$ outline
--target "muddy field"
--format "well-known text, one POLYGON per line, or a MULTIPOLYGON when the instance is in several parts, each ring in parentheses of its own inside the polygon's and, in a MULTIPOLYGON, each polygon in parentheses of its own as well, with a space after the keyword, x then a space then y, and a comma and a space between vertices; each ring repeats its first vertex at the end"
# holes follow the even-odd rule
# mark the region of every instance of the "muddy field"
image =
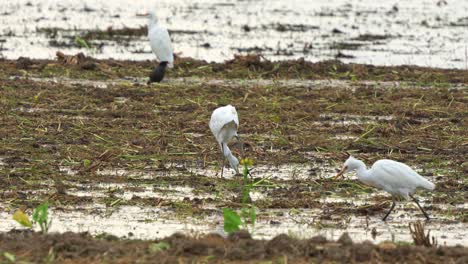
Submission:
MULTIPOLYGON (((156 258, 171 263, 177 260, 201 262, 261 260, 283 263, 290 261, 338 261, 349 258, 359 261, 394 263, 406 259, 416 262, 467 261, 468 231, 467 97, 468 71, 446 70, 405 66, 383 67, 327 61, 314 64, 303 60, 270 62, 259 56, 238 56, 224 63, 212 63, 179 57, 163 83, 147 85, 146 80, 154 62, 103 60, 59 54, 56 60, 33 60, 25 58, 0 61, 0 145, 0 252, 7 262, 6 252, 26 261, 91 262, 113 261, 128 262, 150 262, 156 258), (408 226, 425 218, 413 203, 401 202, 385 224, 381 219, 392 203, 388 194, 363 185, 352 175, 341 181, 331 180, 350 153, 369 164, 383 157, 404 161, 437 185, 435 192, 417 192, 418 197, 433 219, 425 223, 425 235, 429 231, 439 247, 426 248, 416 245, 408 226), (235 105, 240 117, 239 133, 244 141, 245 157, 253 159, 252 178, 266 180, 252 191, 250 197, 257 211, 257 219, 251 238, 243 233, 224 238, 222 208, 241 208, 241 181, 230 169, 220 178, 221 155, 207 124, 212 110, 228 103, 235 105), (51 204, 52 234, 47 236, 23 230, 11 217, 19 207, 30 215, 34 207, 46 200, 51 204), (170 246, 161 249, 162 241, 170 246)), ((236 156, 241 157, 240 145, 234 141, 231 148, 236 156)))

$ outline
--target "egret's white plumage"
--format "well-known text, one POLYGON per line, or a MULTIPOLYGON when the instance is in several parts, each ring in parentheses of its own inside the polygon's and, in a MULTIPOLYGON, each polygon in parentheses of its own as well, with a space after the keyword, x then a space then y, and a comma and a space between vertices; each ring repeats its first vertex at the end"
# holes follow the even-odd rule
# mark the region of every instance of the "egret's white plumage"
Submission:
POLYGON ((210 129, 218 142, 221 144, 221 142, 227 143, 235 136, 237 135, 237 129, 239 125, 239 121, 237 112, 235 108, 231 105, 225 105, 227 106, 220 107, 214 110, 211 116, 209 125, 210 129))
MULTIPOLYGON (((234 137, 238 137, 237 130, 239 125, 239 121, 237 112, 235 108, 231 105, 227 105, 216 109, 212 113, 209 125, 211 131, 220 145, 224 158, 227 158, 229 162, 231 167, 238 173, 238 167, 239 163, 238 159, 234 156, 227 145, 228 142, 234 137)), ((224 159, 223 161, 223 168, 224 166, 224 159)))
POLYGON ((154 12, 150 12, 148 18, 149 19, 148 24, 148 37, 150 41, 151 48, 157 58, 159 62, 168 62, 168 67, 173 67, 174 58, 173 54, 173 50, 171 40, 167 29, 159 24, 156 14, 154 12))
POLYGON ((427 218, 430 219, 413 196, 417 188, 422 188, 428 190, 434 190, 435 185, 420 175, 404 163, 386 159, 383 159, 375 162, 369 170, 367 170, 366 165, 361 161, 351 156, 345 161, 343 168, 335 178, 338 178, 347 172, 356 171, 358 179, 365 184, 384 190, 392 195, 393 202, 392 207, 383 220, 387 219, 386 218, 393 209, 395 205, 395 198, 402 197, 406 199, 412 198, 427 218))

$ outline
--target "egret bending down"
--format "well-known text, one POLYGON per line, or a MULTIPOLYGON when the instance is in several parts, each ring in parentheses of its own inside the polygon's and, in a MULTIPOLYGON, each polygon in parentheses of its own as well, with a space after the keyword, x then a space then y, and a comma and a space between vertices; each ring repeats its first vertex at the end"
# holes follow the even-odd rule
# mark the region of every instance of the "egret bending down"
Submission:
POLYGON ((239 162, 237 158, 233 155, 229 148, 227 144, 233 137, 239 138, 237 133, 237 129, 239 125, 239 121, 236 109, 232 105, 228 105, 215 109, 212 114, 209 125, 211 131, 220 145, 223 156, 223 160, 221 170, 221 177, 223 176, 223 172, 225 160, 227 158, 229 162, 231 167, 235 170, 237 175, 239 173, 238 168, 239 162))
POLYGON ((435 187, 435 185, 420 175, 404 163, 386 159, 379 160, 374 163, 371 169, 367 170, 366 165, 361 161, 350 156, 344 164, 343 168, 335 177, 336 180, 345 173, 353 171, 357 171, 357 176, 360 181, 368 185, 384 190, 392 195, 393 204, 388 212, 382 220, 385 221, 396 205, 396 198, 402 197, 408 200, 410 197, 414 201, 425 216, 429 221, 429 217, 420 205, 417 199, 412 196, 418 187, 433 191, 435 187))
POLYGON ((159 24, 155 13, 151 11, 148 15, 148 37, 150 41, 151 48, 153 52, 156 56, 159 62, 159 64, 152 72, 149 77, 149 83, 154 82, 160 82, 164 77, 165 72, 167 67, 172 68, 174 60, 173 50, 170 37, 167 29, 159 24))

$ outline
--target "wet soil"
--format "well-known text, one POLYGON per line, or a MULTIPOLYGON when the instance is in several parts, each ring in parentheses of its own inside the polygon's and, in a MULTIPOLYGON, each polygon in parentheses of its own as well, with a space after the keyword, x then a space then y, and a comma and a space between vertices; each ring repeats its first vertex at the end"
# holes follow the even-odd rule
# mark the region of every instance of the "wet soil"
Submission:
POLYGON ((227 239, 215 234, 202 236, 196 238, 179 234, 155 241, 121 240, 111 236, 93 237, 85 233, 71 233, 43 235, 39 233, 13 231, 0 234, 0 250, 15 255, 18 261, 69 263, 98 263, 107 262, 130 263, 154 263, 155 259, 159 263, 255 263, 259 261, 271 261, 275 263, 285 263, 289 262, 300 263, 320 262, 331 263, 348 263, 352 262, 367 263, 396 263, 400 262, 411 263, 438 263, 446 261, 453 263, 466 263, 468 259, 468 251, 462 247, 431 247, 400 245, 388 242, 375 245, 369 242, 359 243, 353 243, 352 239, 345 233, 338 241, 329 241, 323 237, 319 236, 304 240, 295 239, 283 234, 269 240, 260 240, 252 239, 248 233, 244 232, 233 233, 227 239))
MULTIPOLYGON (((423 69, 415 67, 393 74, 398 67, 383 68, 364 65, 332 64, 335 62, 314 63, 295 61, 278 63, 276 75, 271 73, 272 62, 262 62, 259 57, 241 57, 223 64, 211 64, 189 59, 180 59, 173 70, 169 71, 168 81, 160 85, 148 86, 137 80, 150 70, 151 62, 141 63, 121 61, 97 60, 80 55, 75 56, 61 55, 57 61, 40 61, 23 58, 16 61, 1 61, 0 66, 2 81, 2 143, 3 171, 11 177, 0 179, 4 185, 15 186, 17 192, 31 187, 23 185, 24 181, 56 178, 60 181, 77 180, 74 175, 57 175, 58 167, 68 164, 80 177, 79 182, 91 178, 100 169, 111 168, 136 169, 153 168, 166 172, 172 163, 183 163, 182 173, 191 173, 187 168, 199 164, 206 166, 217 161, 218 153, 206 125, 211 111, 217 106, 230 103, 237 106, 242 119, 241 134, 245 134, 246 150, 258 165, 315 162, 335 164, 346 157, 345 150, 357 153, 369 163, 383 156, 409 162, 427 168, 450 171, 439 188, 441 192, 454 187, 463 192, 465 182, 458 182, 466 172, 466 130, 466 90, 463 85, 468 72, 455 70, 423 69), (302 85, 288 88, 288 82, 281 84, 279 79, 308 78, 307 74, 326 79, 344 74, 354 76, 352 69, 365 69, 359 78, 371 80, 418 79, 417 83, 395 83, 393 88, 381 88, 379 82, 368 83, 355 80, 333 87, 325 82, 317 86, 302 85), (220 78, 274 78, 272 82, 264 85, 252 83, 224 84, 217 82, 194 81, 192 86, 190 79, 172 83, 172 79, 189 75, 198 77, 203 71, 205 80, 220 78), (61 78, 65 75, 70 78, 111 80, 96 87, 93 82, 69 82, 45 78, 61 78), (324 153, 324 158, 308 157, 306 153, 324 153), (336 134, 347 135, 343 141, 335 139, 336 134), (443 76, 445 82, 434 81, 435 76, 443 76), (299 72, 289 71, 288 67, 300 68, 299 72), (384 72, 393 78, 380 77, 384 72), (85 160, 91 162, 86 166, 82 165, 85 160), (335 69, 337 73, 328 72, 335 69)), ((198 178, 183 183, 196 186, 206 183, 198 178)), ((122 181, 122 177, 102 176, 112 181, 122 181)), ((320 185, 337 184, 318 178, 320 185)), ((318 176, 316 172, 310 171, 310 177, 318 176)))
MULTIPOLYGON (((269 183, 257 188, 252 196, 259 215, 259 225, 279 226, 300 213, 299 223, 313 228, 345 231, 349 227, 362 233, 375 228, 387 241, 389 225, 408 235, 407 224, 422 216, 416 208, 403 203, 387 227, 377 224, 390 205, 388 195, 358 183, 354 176, 340 182, 330 180, 350 152, 369 164, 382 157, 404 161, 438 185, 434 192, 417 192, 427 210, 438 219, 430 227, 443 229, 438 241, 467 246, 466 238, 457 236, 465 231, 468 219, 467 144, 467 94, 468 72, 407 66, 387 67, 342 63, 335 61, 313 63, 302 60, 271 62, 259 56, 239 56, 224 63, 212 63, 179 57, 162 84, 146 85, 146 78, 155 63, 95 59, 82 55, 61 54, 55 60, 38 60, 23 58, 16 60, 0 60, 0 191, 0 213, 6 217, 20 207, 28 214, 44 200, 48 200, 56 217, 77 211, 92 219, 98 210, 104 217, 121 208, 124 212, 115 212, 134 225, 146 223, 142 233, 157 233, 151 226, 152 221, 210 221, 216 227, 222 219, 220 208, 240 208, 240 180, 227 170, 224 178, 219 177, 220 154, 207 125, 212 109, 229 103, 236 106, 241 122, 239 132, 244 141, 246 156, 254 160, 253 176, 257 179, 267 178, 269 183), (143 217, 141 212, 124 214, 130 207, 163 211, 143 217)), ((399 257, 416 261, 463 258, 463 248, 449 247, 430 249, 394 244, 406 238, 397 237, 391 245, 353 244, 342 246, 334 242, 292 239, 283 236, 272 240, 241 239, 233 241, 215 236, 207 237, 165 238, 173 246, 166 252, 150 252, 150 245, 161 240, 162 236, 127 236, 139 238, 149 237, 150 241, 98 239, 99 230, 93 230, 93 236, 73 233, 53 234, 48 237, 35 233, 1 233, 0 249, 34 262, 52 256, 58 260, 82 262, 109 260, 128 262, 132 259, 148 261, 157 257, 172 263, 175 258, 215 261, 224 258, 231 261, 246 260, 245 256, 260 260, 339 261, 346 256, 362 261, 398 262, 399 257), (286 253, 278 249, 276 243, 293 247, 286 253), (31 242, 38 250, 23 247, 31 242), (361 255, 359 247, 370 249, 361 255), (125 246, 136 250, 124 250, 125 246)), ((83 230, 62 218, 56 224, 57 231, 83 230)), ((0 230, 8 231, 16 224, 10 219, 0 221, 0 230)), ((236 141, 231 147, 236 156, 242 156, 236 141)), ((135 231, 129 224, 125 233, 135 231)), ((292 228, 289 222, 283 233, 292 228)))

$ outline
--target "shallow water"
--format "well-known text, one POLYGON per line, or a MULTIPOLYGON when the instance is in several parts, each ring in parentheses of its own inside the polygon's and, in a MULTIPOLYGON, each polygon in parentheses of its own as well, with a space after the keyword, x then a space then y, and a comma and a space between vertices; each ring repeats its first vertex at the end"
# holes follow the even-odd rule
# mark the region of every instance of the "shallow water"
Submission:
POLYGON ((210 61, 221 61, 232 58, 233 54, 253 52, 262 53, 266 58, 276 60, 304 57, 311 61, 338 58, 344 61, 382 65, 413 64, 423 66, 468 69, 468 30, 468 1, 434 1, 420 0, 410 1, 336 0, 326 1, 294 0, 286 2, 279 0, 243 1, 203 0, 181 0, 139 1, 121 0, 106 2, 96 0, 78 1, 67 0, 57 1, 13 0, 0 4, 0 56, 13 59, 23 56, 37 58, 54 58, 58 49, 70 54, 81 51, 98 58, 132 59, 143 60, 154 58, 145 36, 127 37, 118 41, 112 40, 102 40, 89 43, 96 48, 86 52, 73 43, 76 36, 82 36, 86 30, 129 27, 137 28, 146 24, 146 20, 136 17, 137 13, 156 10, 161 22, 170 29, 176 53, 210 61), (39 31, 44 28, 58 28, 57 34, 46 34, 39 31))
MULTIPOLYGON (((272 180, 305 180, 315 178, 327 178, 336 174, 336 168, 333 166, 329 166, 310 163, 311 164, 284 164, 275 166, 263 165, 254 166, 251 170, 251 175, 254 177, 259 177, 272 180)), ((149 169, 144 171, 140 170, 130 170, 123 168, 100 169, 96 171, 96 175, 102 175, 115 176, 136 179, 153 179, 157 177, 193 176, 201 176, 215 178, 220 178, 220 168, 216 167, 208 166, 204 168, 200 167, 187 166, 182 164, 174 164, 166 167, 166 170, 161 170, 149 169)), ((235 175, 235 171, 228 167, 225 167, 223 177, 228 179, 239 178, 241 176, 235 175)), ((75 175, 79 172, 70 167, 62 166, 59 171, 66 175, 75 175)))
MULTIPOLYGON (((209 233, 218 233, 224 235, 221 211, 203 218, 179 217, 169 210, 163 208, 151 207, 123 206, 114 208, 97 205, 92 207, 76 208, 62 208, 58 210, 52 210, 50 215, 53 220, 50 232, 89 232, 94 235, 106 233, 122 237, 142 239, 149 239, 162 238, 180 232, 191 235, 197 235, 209 233)), ((371 218, 350 216, 348 220, 320 220, 320 210, 301 209, 276 210, 262 210, 257 217, 257 222, 253 230, 254 238, 265 239, 270 239, 279 234, 284 233, 300 238, 309 238, 320 234, 330 239, 338 239, 344 232, 348 232, 355 242, 367 240, 377 243, 384 241, 395 241, 413 242, 408 229, 408 223, 421 219, 403 213, 395 212, 388 222, 384 222, 378 217, 371 218)), ((425 223, 427 229, 437 240, 439 245, 468 245, 468 225, 444 219, 436 219, 425 223)), ((6 231, 19 227, 11 218, 11 214, 3 211, 0 214, 0 231, 6 231)))
POLYGON ((146 198, 163 198, 167 200, 175 200, 180 201, 187 197, 191 199, 196 198, 201 199, 214 198, 215 194, 198 193, 194 193, 194 188, 187 186, 178 186, 156 187, 149 185, 144 186, 140 185, 132 185, 120 183, 103 183, 91 185, 87 184, 80 184, 68 183, 75 186, 75 188, 71 188, 66 191, 68 195, 83 197, 108 197, 111 191, 115 197, 125 200, 130 200, 135 197, 146 198), (130 191, 126 189, 130 187, 138 187, 139 191, 130 191))

